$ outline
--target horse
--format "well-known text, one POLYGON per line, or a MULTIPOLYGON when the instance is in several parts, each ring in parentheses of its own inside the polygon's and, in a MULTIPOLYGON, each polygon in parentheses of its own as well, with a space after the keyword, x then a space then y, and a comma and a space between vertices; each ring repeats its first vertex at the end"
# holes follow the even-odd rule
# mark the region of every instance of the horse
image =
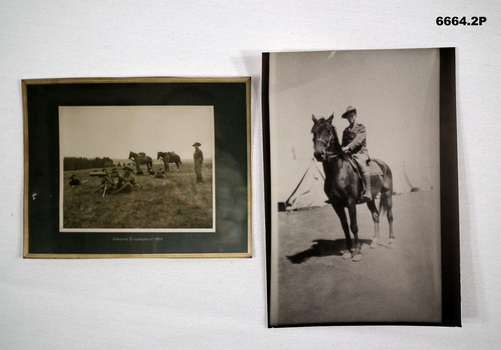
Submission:
POLYGON ((157 160, 162 160, 163 162, 165 167, 165 171, 168 172, 170 171, 169 167, 169 163, 175 163, 177 167, 178 171, 179 169, 179 165, 182 164, 181 160, 179 155, 178 155, 174 152, 157 152, 157 160))
MULTIPOLYGON (((314 124, 311 130, 313 137, 315 159, 322 162, 325 175, 324 191, 328 198, 327 202, 331 204, 340 220, 345 237, 346 249, 342 255, 343 259, 352 259, 352 261, 362 261, 361 246, 358 235, 357 214, 356 204, 360 204, 361 193, 363 189, 363 182, 354 166, 356 166, 351 156, 342 151, 336 129, 332 124, 333 114, 328 119, 312 117, 314 124), (352 256, 352 243, 349 228, 353 234, 355 245, 352 256), (348 223, 345 208, 349 211, 350 226, 348 223)), ((375 248, 380 245, 379 220, 381 214, 385 212, 389 223, 389 240, 388 247, 392 249, 395 245, 395 238, 393 230, 393 219, 392 206, 393 184, 391 168, 381 160, 372 158, 371 162, 375 162, 381 170, 382 175, 371 175, 371 200, 367 201, 367 206, 371 213, 374 224, 374 236, 370 247, 375 248), (375 197, 380 195, 379 210, 376 206, 375 197)))
POLYGON ((152 162, 152 158, 146 155, 145 153, 141 152, 139 154, 131 151, 129 155, 128 159, 133 160, 136 166, 137 172, 137 174, 143 174, 143 173, 140 166, 145 164, 148 168, 148 172, 150 172, 153 166, 152 162))

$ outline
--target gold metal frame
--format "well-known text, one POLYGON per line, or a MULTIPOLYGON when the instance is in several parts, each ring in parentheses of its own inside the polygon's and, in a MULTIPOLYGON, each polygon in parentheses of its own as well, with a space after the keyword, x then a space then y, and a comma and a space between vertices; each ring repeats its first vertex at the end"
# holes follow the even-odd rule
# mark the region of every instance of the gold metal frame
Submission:
MULTIPOLYGON (((63 259, 74 258, 248 258, 252 257, 252 197, 251 174, 251 109, 250 104, 251 92, 250 77, 211 77, 203 78, 181 77, 127 77, 125 78, 72 78, 50 79, 30 79, 22 80, 22 90, 24 134, 24 165, 23 218, 23 257, 28 258, 59 258, 63 259), (31 236, 29 224, 30 212, 30 193, 29 189, 30 181, 30 171, 35 165, 29 160, 30 138, 28 128, 31 116, 28 115, 29 94, 28 87, 36 85, 67 85, 76 86, 84 84, 177 84, 181 83, 194 84, 207 84, 211 83, 220 84, 232 83, 245 84, 245 113, 246 143, 247 153, 246 158, 247 192, 246 196, 247 206, 247 217, 245 242, 246 248, 236 252, 210 252, 190 253, 178 252, 154 253, 129 253, 125 254, 112 252, 108 253, 82 253, 36 252, 30 251, 30 242, 31 236)), ((42 157, 51 157, 47 154, 42 157)))

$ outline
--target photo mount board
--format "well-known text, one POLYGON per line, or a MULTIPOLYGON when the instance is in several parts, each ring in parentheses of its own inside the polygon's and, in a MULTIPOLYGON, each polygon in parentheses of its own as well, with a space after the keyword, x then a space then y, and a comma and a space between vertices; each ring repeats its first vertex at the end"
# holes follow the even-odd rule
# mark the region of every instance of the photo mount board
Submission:
MULTIPOLYGON (((251 257, 251 234, 250 121, 250 77, 224 78, 156 78, 106 78, 28 79, 22 81, 24 116, 25 173, 24 202, 24 258, 177 258, 238 258, 251 257), (95 107, 186 106, 190 107, 209 106, 213 109, 213 124, 214 196, 208 199, 215 214, 214 229, 199 233, 197 229, 162 232, 136 227, 137 232, 129 232, 118 227, 97 232, 93 229, 86 232, 60 232, 61 178, 60 149, 59 110, 60 106, 73 107, 95 107)), ((154 148, 139 151, 155 152, 154 161, 156 161, 156 151, 170 150, 168 140, 158 137, 153 140, 145 138, 144 143, 158 142, 154 148)), ((122 136, 132 143, 142 142, 134 137, 142 120, 139 114, 136 124, 122 136)), ((187 134, 184 148, 193 164, 194 139, 192 134, 187 134)), ((116 200, 117 206, 127 203, 128 194, 117 193, 118 201, 108 194, 104 199, 116 200)), ((148 204, 144 203, 139 210, 131 211, 130 215, 148 217, 148 204)), ((189 184, 196 192, 195 173, 191 168, 186 170, 189 184)), ((91 183, 93 177, 87 177, 79 190, 91 183)), ((124 147, 124 158, 128 157, 130 149, 124 147)), ((96 203, 104 197, 96 193, 96 203)), ((141 187, 134 195, 141 194, 141 187)), ((107 156, 104 148, 101 156, 107 156)), ((200 211, 208 210, 199 206, 200 211)), ((148 174, 140 178, 146 180, 148 174)), ((90 137, 89 142, 96 141, 90 137)), ((154 183, 148 179, 148 184, 154 183)))

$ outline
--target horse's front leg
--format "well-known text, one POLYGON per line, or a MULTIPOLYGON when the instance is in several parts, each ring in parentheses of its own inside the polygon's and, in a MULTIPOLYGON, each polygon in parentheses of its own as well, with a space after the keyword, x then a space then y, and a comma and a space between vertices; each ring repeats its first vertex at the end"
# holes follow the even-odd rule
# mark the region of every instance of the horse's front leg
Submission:
POLYGON ((361 244, 359 240, 358 233, 357 215, 356 208, 356 204, 351 202, 348 206, 348 211, 350 219, 350 227, 354 237, 355 244, 355 248, 353 254, 353 261, 360 261, 362 260, 361 249, 361 244))
POLYGON ((342 256, 343 259, 349 259, 352 257, 351 253, 352 247, 352 243, 346 214, 343 206, 333 205, 333 207, 341 222, 342 228, 344 232, 345 235, 346 249, 343 253, 342 256))
POLYGON ((142 170, 141 169, 140 164, 136 162, 136 172, 138 175, 143 174, 142 170))

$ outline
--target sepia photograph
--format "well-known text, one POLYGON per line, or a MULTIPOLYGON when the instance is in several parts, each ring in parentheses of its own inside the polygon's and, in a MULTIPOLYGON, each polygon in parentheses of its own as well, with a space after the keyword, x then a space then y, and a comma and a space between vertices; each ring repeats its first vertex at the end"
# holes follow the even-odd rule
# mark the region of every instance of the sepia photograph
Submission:
POLYGON ((24 221, 24 256, 30 258, 115 258, 160 257, 174 258, 251 257, 251 227, 250 78, 157 78, 115 78, 41 79, 23 80, 25 160, 24 221))
MULTIPOLYGON (((398 50, 378 50, 268 53, 263 56, 264 88, 263 118, 268 185, 267 197, 268 318, 270 327, 336 324, 444 324, 444 293, 450 286, 444 286, 443 259, 451 258, 457 268, 459 263, 451 256, 443 256, 443 202, 446 176, 457 179, 457 168, 449 168, 447 174, 443 173, 443 120, 456 115, 444 115, 441 80, 443 65, 440 49, 402 49, 398 50)), ((457 218, 457 203, 450 202, 449 216, 457 218)), ((455 146, 455 130, 449 128, 447 136, 455 146)), ((453 231, 453 235, 457 241, 459 232, 453 231)), ((446 102, 455 107, 453 98, 446 102)))
POLYGON ((214 232, 215 225, 214 206, 214 169, 212 160, 214 155, 214 119, 213 106, 95 106, 73 107, 60 106, 59 111, 61 210, 60 231, 73 232, 95 230, 164 231, 214 232))

